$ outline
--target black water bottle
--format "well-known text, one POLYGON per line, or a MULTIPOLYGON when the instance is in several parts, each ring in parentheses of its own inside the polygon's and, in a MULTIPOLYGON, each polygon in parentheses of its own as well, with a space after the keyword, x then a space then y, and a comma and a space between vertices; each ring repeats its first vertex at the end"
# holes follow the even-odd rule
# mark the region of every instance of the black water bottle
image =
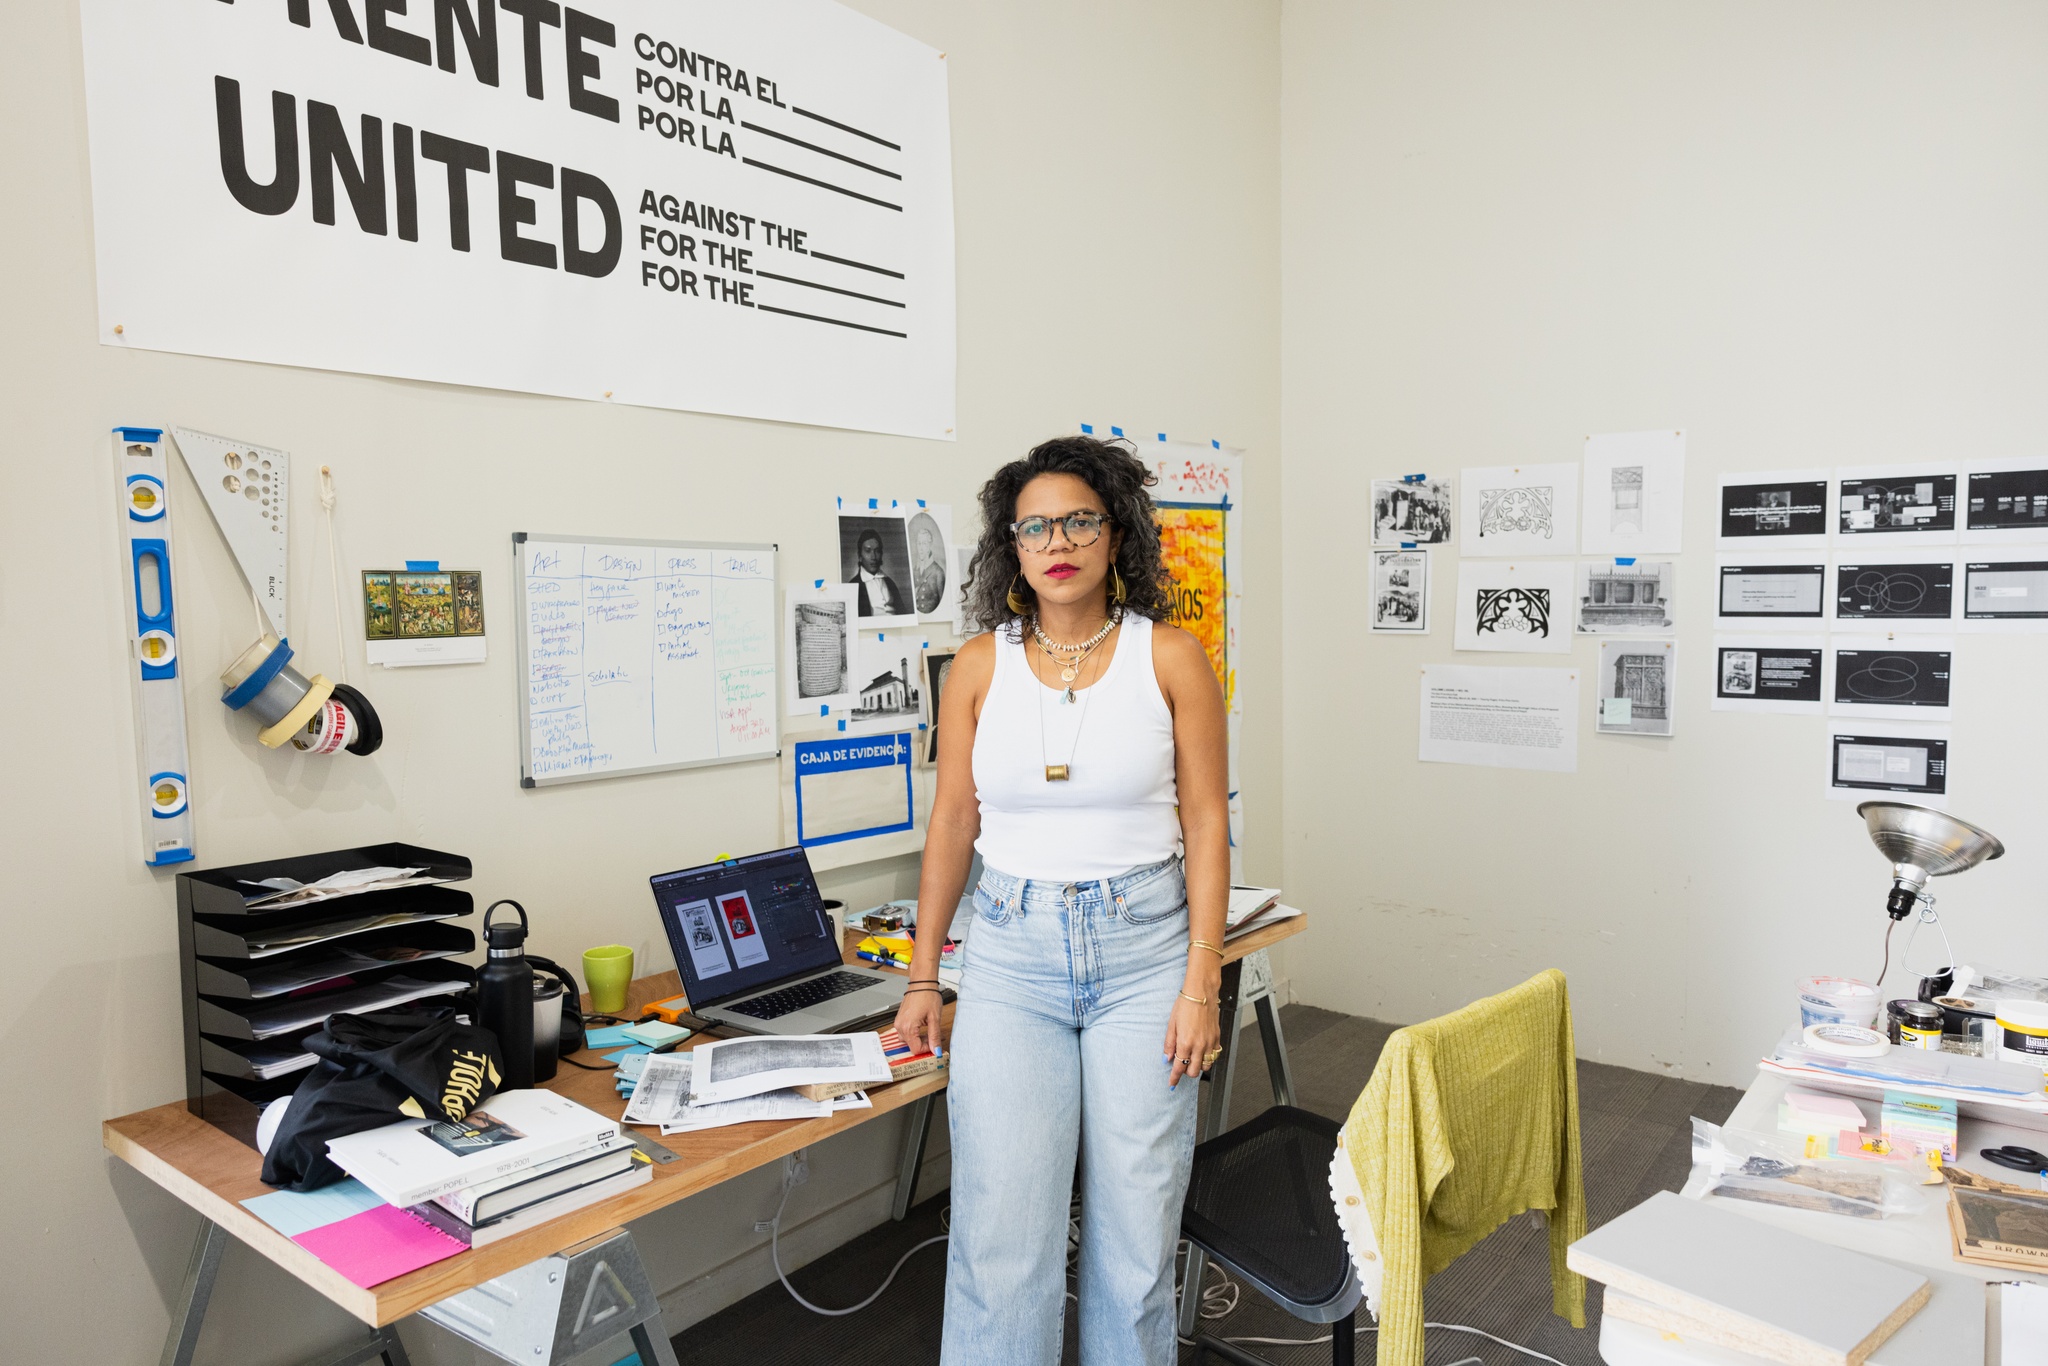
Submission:
POLYGON ((534 1085, 534 1001, 533 970, 523 951, 528 929, 526 913, 518 902, 504 898, 486 909, 483 929, 489 957, 478 975, 479 1024, 495 1034, 501 1047, 502 1089, 528 1089, 534 1085), (518 923, 492 921, 492 914, 501 906, 511 906, 518 914, 518 923))

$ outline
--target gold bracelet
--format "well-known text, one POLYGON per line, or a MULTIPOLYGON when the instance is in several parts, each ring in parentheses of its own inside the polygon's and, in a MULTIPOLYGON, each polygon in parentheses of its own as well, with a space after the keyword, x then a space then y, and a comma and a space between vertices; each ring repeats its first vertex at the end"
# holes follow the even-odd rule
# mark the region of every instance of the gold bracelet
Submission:
POLYGON ((1217 954, 1220 959, 1225 957, 1224 951, 1216 945, 1204 939, 1197 938, 1191 941, 1191 947, 1206 949, 1217 954))
POLYGON ((1206 997, 1194 997, 1183 991, 1179 993, 1181 999, 1186 999, 1200 1006, 1206 1006, 1210 1003, 1206 997))

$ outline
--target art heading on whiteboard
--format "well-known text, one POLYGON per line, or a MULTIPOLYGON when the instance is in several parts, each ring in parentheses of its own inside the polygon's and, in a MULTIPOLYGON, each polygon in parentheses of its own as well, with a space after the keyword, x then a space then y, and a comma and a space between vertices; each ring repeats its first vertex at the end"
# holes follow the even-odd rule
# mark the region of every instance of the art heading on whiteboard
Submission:
POLYGON ((954 427, 954 286, 947 80, 941 54, 830 0, 761 0, 745 6, 641 7, 614 0, 516 10, 486 1, 154 5, 82 0, 103 343, 949 439, 954 427))

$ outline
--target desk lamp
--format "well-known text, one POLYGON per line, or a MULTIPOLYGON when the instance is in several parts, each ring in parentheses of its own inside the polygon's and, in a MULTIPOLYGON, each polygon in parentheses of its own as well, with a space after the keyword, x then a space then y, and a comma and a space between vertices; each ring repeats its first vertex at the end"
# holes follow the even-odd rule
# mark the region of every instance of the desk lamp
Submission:
MULTIPOLYGON (((1928 878, 1961 872, 2005 853, 2003 843, 1987 831, 1945 813, 1912 804, 1889 801, 1867 801, 1856 807, 1877 850, 1893 862, 1894 883, 1888 896, 1885 967, 1888 972, 1890 930, 1917 907, 1923 923, 1933 923, 1940 930, 1933 899, 1923 891, 1928 878)), ((1947 950, 1946 931, 1940 931, 1947 950)))

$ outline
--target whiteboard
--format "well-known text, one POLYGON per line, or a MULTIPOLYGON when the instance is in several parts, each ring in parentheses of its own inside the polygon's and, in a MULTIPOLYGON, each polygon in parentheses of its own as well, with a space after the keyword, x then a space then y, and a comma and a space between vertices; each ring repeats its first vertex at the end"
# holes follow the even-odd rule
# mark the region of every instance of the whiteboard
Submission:
POLYGON ((776 547, 514 533, 521 727, 521 786, 529 787, 773 756, 778 752, 776 653, 776 547))

